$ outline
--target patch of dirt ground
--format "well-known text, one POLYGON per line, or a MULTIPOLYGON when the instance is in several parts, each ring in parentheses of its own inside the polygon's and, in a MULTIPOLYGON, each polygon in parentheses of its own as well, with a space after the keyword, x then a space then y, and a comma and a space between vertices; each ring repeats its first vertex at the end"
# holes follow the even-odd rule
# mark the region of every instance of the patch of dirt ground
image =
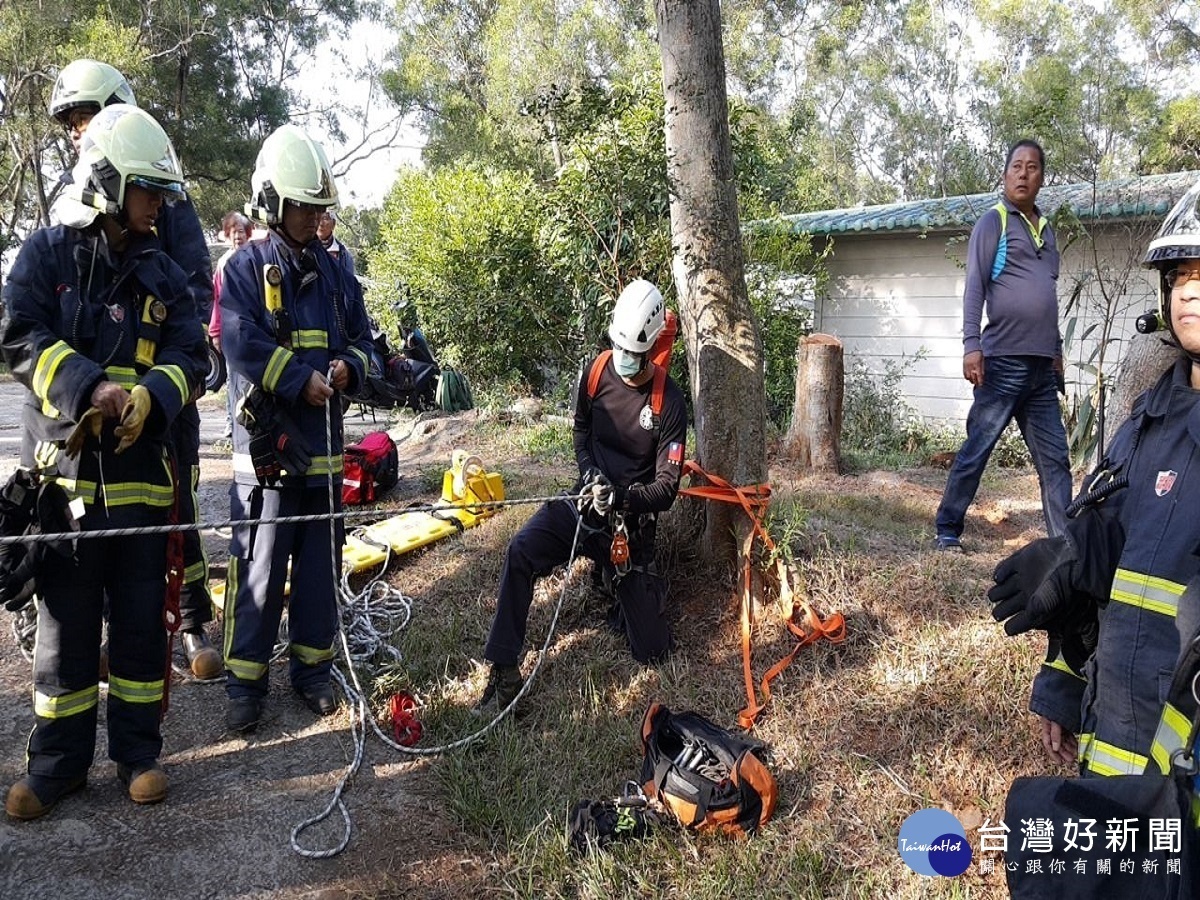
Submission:
MULTIPOLYGON (((165 803, 142 808, 130 803, 107 755, 103 701, 95 759, 86 789, 66 799, 46 818, 26 824, 0 820, 0 896, 8 900, 52 896, 59 900, 189 898, 245 898, 457 897, 475 893, 483 874, 461 851, 461 840, 432 814, 414 782, 420 767, 373 740, 345 801, 354 824, 348 849, 332 859, 301 859, 289 847, 292 828, 325 808, 355 752, 346 709, 324 720, 316 719, 289 688, 285 661, 271 666, 271 690, 262 726, 246 739, 224 730, 225 694, 222 683, 201 683, 178 675, 172 684, 162 760, 170 778, 170 795, 165 803)), ((30 668, 10 631, 11 614, 0 612, 0 789, 4 790, 24 774, 26 745, 33 719, 30 698, 30 668)), ((420 495, 419 469, 448 465, 452 449, 473 423, 474 413, 409 423, 393 430, 402 455, 400 494, 420 495)), ((227 443, 219 438, 224 421, 224 394, 202 399, 201 516, 208 522, 228 518, 231 472, 227 443)), ((342 817, 335 813, 300 838, 310 848, 334 847, 342 838, 342 817)), ((204 534, 215 583, 223 576, 227 558, 227 536, 204 534)), ((348 441, 387 424, 351 414, 346 421, 348 441)), ((16 466, 16 441, 4 442, 3 478, 16 466)), ((210 635, 220 646, 219 623, 212 623, 210 635)))

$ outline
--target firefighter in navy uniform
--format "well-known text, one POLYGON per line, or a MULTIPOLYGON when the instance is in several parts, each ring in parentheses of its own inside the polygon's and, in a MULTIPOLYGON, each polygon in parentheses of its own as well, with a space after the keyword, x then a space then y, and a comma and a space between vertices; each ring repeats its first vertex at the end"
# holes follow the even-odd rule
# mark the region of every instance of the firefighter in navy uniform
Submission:
MULTIPOLYGON (((136 105, 134 94, 123 74, 109 64, 90 59, 79 59, 65 66, 57 76, 48 110, 67 130, 76 152, 92 117, 103 107, 116 102, 136 105)), ((203 626, 213 619, 212 599, 208 587, 208 565, 199 531, 184 531, 184 585, 181 601, 181 642, 193 674, 200 679, 218 678, 223 670, 221 656, 206 636, 203 626)), ((185 194, 169 205, 164 204, 155 225, 162 250, 183 270, 187 278, 187 288, 200 322, 208 322, 212 305, 211 260, 203 230, 191 199, 185 194)), ((180 492, 180 521, 191 523, 198 521, 198 504, 200 418, 195 403, 189 403, 175 420, 170 438, 184 490, 180 492)), ((62 180, 71 180, 68 172, 62 180)))
POLYGON ((1030 705, 1039 721, 1044 745, 1051 757, 1064 763, 1078 762, 1084 775, 1106 776, 1170 770, 1172 753, 1183 746, 1196 711, 1193 681, 1200 664, 1194 644, 1200 622, 1200 576, 1195 511, 1200 505, 1200 186, 1198 182, 1167 216, 1143 262, 1160 273, 1160 318, 1181 351, 1179 360, 1135 404, 1096 474, 1084 482, 1083 509, 1069 523, 1066 537, 1036 541, 999 565, 990 597, 1009 634, 1042 628, 1051 635, 1051 653, 1035 680, 1030 705), (1185 691, 1171 683, 1182 660, 1185 691))
MULTIPOLYGON (((337 204, 337 191, 324 150, 299 128, 285 124, 265 139, 252 176, 252 214, 270 228, 267 234, 246 244, 225 266, 221 296, 222 343, 238 408, 234 424, 234 485, 230 495, 233 519, 329 513, 329 478, 336 510, 340 510, 343 432, 339 392, 353 392, 362 382, 371 349, 369 325, 359 283, 329 257, 316 235, 320 212, 337 204)), ((231 541, 224 620, 228 705, 226 724, 233 731, 248 732, 259 724, 268 687, 268 668, 281 617, 290 560, 289 636, 291 685, 313 712, 326 716, 337 708, 330 680, 337 628, 336 592, 340 578, 341 521, 235 527, 231 541)))
MULTIPOLYGON (((134 106, 109 105, 91 121, 60 216, 62 224, 36 231, 23 245, 5 287, 0 346, 12 373, 28 390, 22 421, 31 439, 21 462, 64 487, 82 512, 82 530, 167 524, 177 493, 166 443, 172 421, 200 388, 206 366, 203 332, 187 292, 185 274, 159 249, 153 226, 163 201, 182 195, 182 174, 169 139, 153 117, 134 106)), ((159 534, 76 540, 73 554, 41 566, 35 577, 39 622, 33 669, 35 725, 28 746, 28 774, 7 792, 6 813, 17 820, 43 816, 65 795, 84 786, 93 757, 99 697, 98 668, 103 598, 109 596, 110 677, 107 704, 108 749, 134 802, 153 803, 165 798, 168 780, 158 762, 167 641, 164 619, 168 536, 159 534)))
POLYGON ((583 373, 579 389, 572 437, 580 475, 572 494, 589 494, 581 509, 569 500, 551 501, 536 512, 509 543, 501 576, 497 608, 485 649, 485 658, 491 662, 489 680, 473 711, 491 715, 509 706, 524 685, 518 668, 536 579, 568 561, 579 516, 583 516, 580 553, 593 559, 613 584, 615 599, 609 618, 611 625, 626 635, 634 659, 650 664, 665 658, 671 647, 671 634, 664 608, 665 584, 654 568, 656 516, 671 506, 679 489, 686 436, 686 408, 681 390, 648 356, 665 323, 665 304, 656 286, 639 278, 625 287, 615 305, 608 333, 614 349, 583 373), (628 548, 628 561, 615 570, 612 554, 619 515, 628 548))

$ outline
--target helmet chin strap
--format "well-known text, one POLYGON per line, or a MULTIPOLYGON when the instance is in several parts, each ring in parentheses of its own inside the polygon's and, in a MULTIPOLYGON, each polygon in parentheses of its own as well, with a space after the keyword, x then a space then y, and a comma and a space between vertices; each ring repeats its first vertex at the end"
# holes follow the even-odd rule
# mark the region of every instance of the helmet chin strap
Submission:
POLYGON ((302 249, 307 244, 298 240, 288 231, 281 216, 278 223, 274 227, 290 246, 296 249, 302 249))

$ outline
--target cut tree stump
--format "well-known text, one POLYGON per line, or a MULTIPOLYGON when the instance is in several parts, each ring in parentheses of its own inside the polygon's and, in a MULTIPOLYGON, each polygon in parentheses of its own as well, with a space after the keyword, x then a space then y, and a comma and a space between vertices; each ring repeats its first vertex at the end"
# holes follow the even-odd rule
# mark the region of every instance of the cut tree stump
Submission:
POLYGON ((803 467, 816 470, 837 472, 840 468, 840 438, 843 416, 844 370, 843 345, 837 338, 826 334, 811 334, 800 339, 797 346, 797 365, 795 385, 795 398, 792 420, 785 439, 785 454, 803 467))

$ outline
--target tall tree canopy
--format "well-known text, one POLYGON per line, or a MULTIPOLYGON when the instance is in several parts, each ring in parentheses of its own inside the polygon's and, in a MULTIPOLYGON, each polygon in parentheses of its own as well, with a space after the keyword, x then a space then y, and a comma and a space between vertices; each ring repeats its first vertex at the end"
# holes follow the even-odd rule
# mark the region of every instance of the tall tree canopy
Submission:
POLYGON ((316 107, 307 100, 301 68, 317 45, 377 6, 372 0, 264 0, 251 4, 234 0, 106 0, 102 3, 79 0, 39 0, 35 2, 0 3, 0 128, 5 139, 0 147, 0 242, 6 244, 29 227, 45 222, 58 175, 70 162, 70 151, 64 132, 46 116, 47 102, 59 68, 77 58, 90 57, 109 62, 127 74, 140 104, 159 118, 175 143, 203 220, 213 223, 228 208, 242 206, 257 148, 264 136, 281 123, 298 118, 319 122, 328 133, 340 138, 342 111, 316 107))

